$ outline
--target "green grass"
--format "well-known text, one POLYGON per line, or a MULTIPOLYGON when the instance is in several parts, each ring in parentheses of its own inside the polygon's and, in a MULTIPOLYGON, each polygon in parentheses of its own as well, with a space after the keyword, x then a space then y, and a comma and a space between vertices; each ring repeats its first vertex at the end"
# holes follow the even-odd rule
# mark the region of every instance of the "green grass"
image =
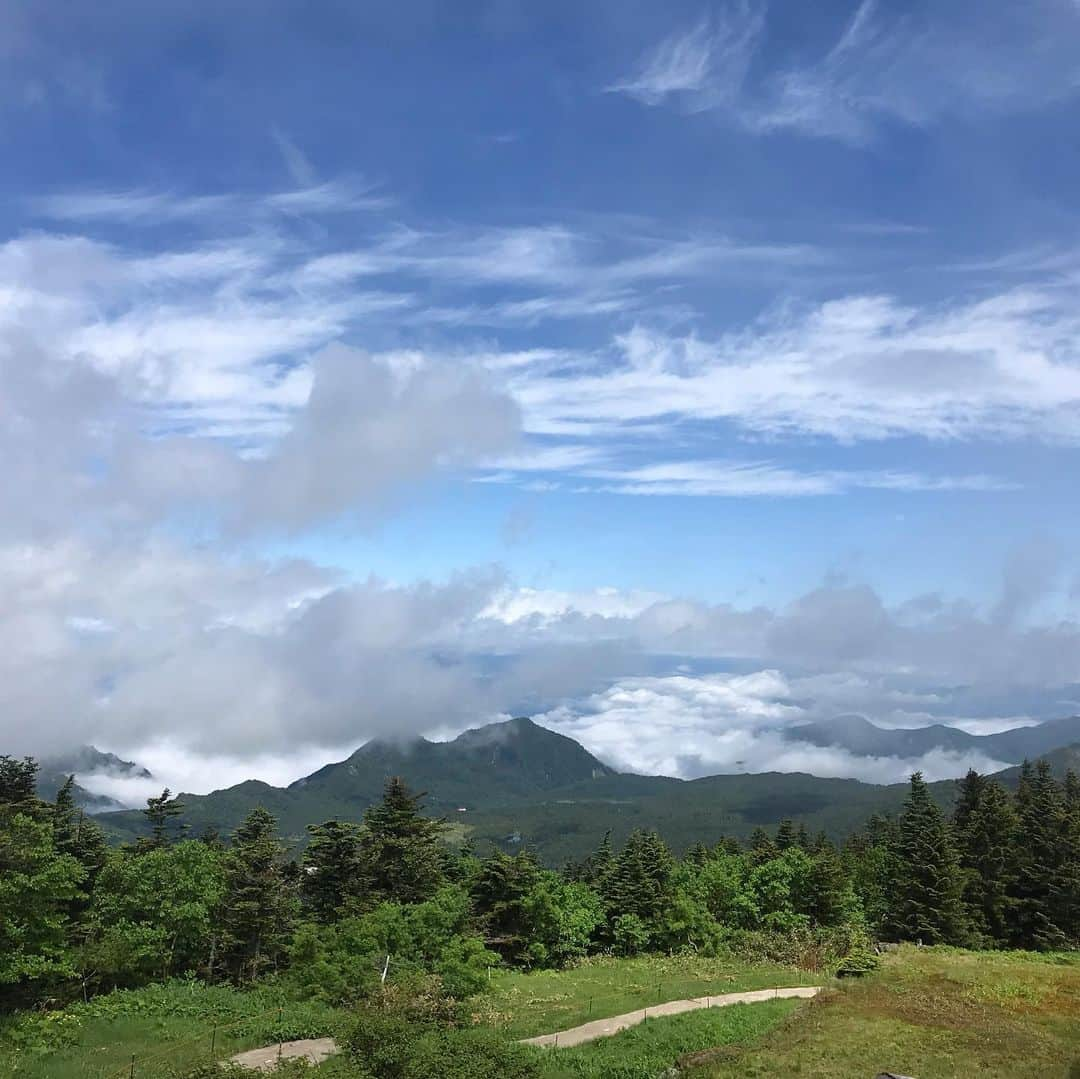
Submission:
POLYGON ((585 1045, 563 1050, 536 1050, 545 1056, 544 1079, 656 1079, 685 1055, 754 1042, 792 1013, 802 1002, 793 1000, 779 1000, 696 1011, 650 1021, 610 1037, 585 1045))
POLYGON ((271 1042, 333 1033, 341 1014, 316 1002, 287 1002, 271 984, 246 992, 227 987, 175 982, 140 990, 110 994, 54 1013, 21 1017, 0 1027, 0 1078, 20 1079, 127 1079, 135 1057, 135 1075, 144 1079, 163 1076, 166 1067, 193 1065, 210 1058, 213 1043, 216 1058, 271 1042))
POLYGON ((1059 1079, 1080 1073, 1080 953, 1045 955, 914 948, 908 946, 887 957, 878 972, 819 998, 732 1060, 717 1060, 691 1073, 697 1079, 810 1076, 816 1079, 861 1079, 887 1070, 926 1079, 1059 1079))
POLYGON ((498 1026, 514 1036, 525 1037, 566 1029, 593 1019, 622 1014, 659 1002, 763 988, 823 984, 824 975, 779 965, 751 964, 729 957, 709 958, 690 955, 673 956, 647 956, 630 959, 594 958, 566 970, 503 974, 493 979, 491 991, 477 1004, 480 1019, 498 1026))

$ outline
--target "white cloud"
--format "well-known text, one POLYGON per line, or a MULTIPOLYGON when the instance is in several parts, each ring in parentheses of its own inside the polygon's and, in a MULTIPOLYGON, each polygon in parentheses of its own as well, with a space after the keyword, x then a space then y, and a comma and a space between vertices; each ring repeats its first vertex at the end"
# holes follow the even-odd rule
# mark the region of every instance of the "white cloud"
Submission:
POLYGON ((763 670, 751 674, 636 678, 620 680, 603 692, 538 717, 538 722, 575 738, 602 759, 624 771, 692 777, 728 772, 806 772, 822 776, 847 776, 880 783, 901 782, 914 771, 921 771, 931 780, 956 777, 971 767, 987 773, 1009 766, 982 753, 933 752, 917 758, 861 758, 836 747, 818 747, 784 739, 783 728, 810 717, 805 704, 794 703, 795 689, 777 670, 763 670))
POLYGON ((528 367, 515 373, 511 386, 524 409, 529 431, 578 436, 632 432, 640 424, 727 420, 751 435, 822 435, 842 442, 912 436, 933 440, 1026 438, 1074 442, 1080 438, 1080 321, 1068 290, 1050 286, 1012 290, 983 299, 924 308, 901 304, 886 296, 849 296, 802 310, 779 309, 744 329, 707 340, 695 335, 676 336, 638 327, 618 337, 614 352, 594 355, 591 367, 553 376, 532 377, 528 367))

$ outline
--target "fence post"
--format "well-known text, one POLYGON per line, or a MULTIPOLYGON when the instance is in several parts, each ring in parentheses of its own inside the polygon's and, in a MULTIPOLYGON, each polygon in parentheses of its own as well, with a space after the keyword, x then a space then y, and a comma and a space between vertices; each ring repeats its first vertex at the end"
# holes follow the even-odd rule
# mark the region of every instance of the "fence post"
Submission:
POLYGON ((280 1062, 283 1049, 283 1008, 279 1008, 279 1041, 278 1058, 280 1062))
POLYGON ((590 996, 588 1006, 588 1012, 587 1014, 591 1016, 593 1009, 593 998, 594 997, 590 996))
POLYGON ((216 1045, 216 1040, 217 1024, 215 1023, 212 1030, 211 1047, 211 1058, 213 1058, 215 1053, 216 1045))
POLYGON ((129 1074, 132 1079, 135 1075, 135 1064, 136 1058, 135 1054, 132 1054, 130 1066, 130 1070, 129 1074))

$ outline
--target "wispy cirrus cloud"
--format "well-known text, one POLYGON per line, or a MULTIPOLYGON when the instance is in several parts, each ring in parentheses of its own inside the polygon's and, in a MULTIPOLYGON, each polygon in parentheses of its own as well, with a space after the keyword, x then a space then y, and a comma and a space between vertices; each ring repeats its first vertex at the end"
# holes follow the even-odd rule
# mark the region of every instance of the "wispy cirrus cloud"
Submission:
POLYGON ((934 491, 988 491, 1008 489, 1008 483, 994 477, 981 475, 935 476, 910 472, 851 470, 800 470, 765 461, 708 460, 704 461, 680 460, 610 471, 596 470, 585 475, 600 481, 597 489, 623 494, 653 496, 713 497, 775 497, 782 498, 837 495, 859 489, 917 492, 934 491))
POLYGON ((630 432, 638 425, 724 420, 751 437, 821 436, 841 443, 911 437, 942 442, 985 438, 1074 443, 1080 439, 1080 323, 1068 287, 1045 286, 1013 289, 981 299, 924 307, 905 305, 887 296, 855 295, 800 310, 780 307, 745 328, 710 340, 693 335, 676 336, 639 327, 617 337, 613 351, 594 354, 592 365, 561 376, 530 378, 527 369, 514 375, 513 386, 525 411, 527 428, 537 433, 598 437, 630 432))
POLYGON ((782 132, 860 142, 871 138, 881 121, 921 126, 952 116, 1025 111, 1068 96, 1080 90, 1080 69, 1074 49, 1080 26, 1075 12, 1053 3, 985 9, 976 25, 941 6, 924 13, 894 11, 873 0, 857 4, 831 44, 816 58, 804 55, 793 58, 775 52, 769 43, 766 5, 733 0, 712 17, 674 32, 645 52, 633 74, 606 87, 650 106, 671 104, 688 112, 716 111, 737 127, 759 133, 782 132))

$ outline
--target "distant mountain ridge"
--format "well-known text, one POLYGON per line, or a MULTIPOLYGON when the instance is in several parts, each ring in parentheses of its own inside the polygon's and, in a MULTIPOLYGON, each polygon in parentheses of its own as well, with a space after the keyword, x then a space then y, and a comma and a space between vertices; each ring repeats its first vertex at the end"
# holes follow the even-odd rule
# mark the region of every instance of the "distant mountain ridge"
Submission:
MULTIPOLYGON (((804 821, 812 831, 822 829, 837 838, 862 825, 871 814, 897 812, 908 792, 907 783, 882 785, 796 773, 729 774, 691 780, 617 773, 571 739, 522 718, 470 730, 448 743, 416 739, 400 744, 382 740, 370 741, 344 760, 328 765, 282 789, 254 779, 204 796, 180 794, 186 807, 183 819, 193 835, 211 827, 226 835, 256 806, 263 806, 277 817, 281 834, 292 843, 304 842, 307 826, 329 819, 359 820, 365 808, 379 799, 387 776, 402 775, 415 790, 426 791, 428 813, 449 818, 459 839, 467 832, 480 848, 492 846, 513 850, 528 844, 552 865, 588 854, 608 831, 617 843, 636 827, 656 829, 680 851, 697 842, 714 843, 722 835, 747 836, 757 824, 773 828, 785 817, 804 821)), ((127 811, 99 817, 115 838, 129 839, 143 833, 147 823, 140 812, 127 811)), ((1079 744, 1047 754, 1057 774, 1080 767, 1079 744)), ((952 804, 955 780, 930 784, 935 797, 945 808, 952 804)), ((1015 786, 1017 769, 999 773, 1002 781, 1015 786)))
POLYGON ((544 728, 524 717, 465 731, 450 742, 432 742, 419 737, 404 744, 379 739, 367 742, 344 761, 328 765, 290 785, 289 790, 317 793, 365 806, 380 798, 386 778, 405 774, 413 785, 429 792, 429 805, 442 811, 516 800, 574 783, 616 774, 574 740, 544 728))
POLYGON ((858 756, 916 758, 937 750, 956 752, 978 752, 989 758, 1014 764, 1043 755, 1062 746, 1080 742, 1080 716, 1073 716, 987 735, 976 735, 940 724, 911 729, 880 728, 862 715, 841 715, 828 720, 818 721, 785 729, 784 736, 788 741, 803 742, 820 747, 838 747, 858 756))
POLYGON ((56 793, 70 775, 74 775, 76 779, 74 794, 76 805, 88 812, 95 814, 127 809, 125 805, 108 796, 91 792, 77 781, 82 777, 104 775, 117 778, 153 779, 152 774, 144 767, 134 762, 127 761, 109 752, 102 751, 91 745, 82 745, 69 753, 46 758, 41 761, 38 778, 38 789, 44 797, 54 798, 56 793))

